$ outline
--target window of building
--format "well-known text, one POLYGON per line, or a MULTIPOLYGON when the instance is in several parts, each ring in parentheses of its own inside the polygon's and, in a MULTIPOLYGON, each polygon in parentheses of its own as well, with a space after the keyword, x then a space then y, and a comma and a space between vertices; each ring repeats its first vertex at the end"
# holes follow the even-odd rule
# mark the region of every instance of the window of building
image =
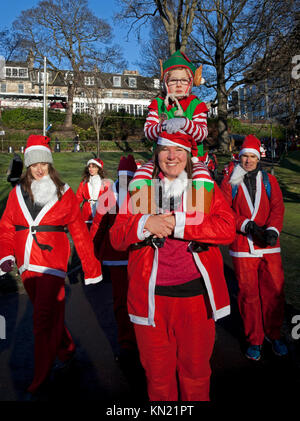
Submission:
MULTIPOLYGON (((44 72, 39 72, 39 81, 40 83, 44 83, 44 72)), ((46 76, 46 81, 48 84, 49 78, 49 74, 47 71, 46 76)))
POLYGON ((154 89, 160 89, 160 80, 158 79, 154 79, 153 82, 154 89))
POLYGON ((84 77, 84 84, 87 86, 93 86, 95 83, 95 78, 92 76, 88 76, 84 77))
POLYGON ((61 89, 59 88, 55 88, 54 95, 56 96, 60 96, 61 94, 61 89))
POLYGON ((26 68, 10 67, 6 67, 6 77, 24 78, 27 78, 28 76, 28 69, 26 68))
POLYGON ((113 79, 113 86, 116 87, 121 87, 121 76, 114 76, 113 79))
POLYGON ((124 98, 128 98, 129 96, 128 92, 123 92, 123 96, 124 98))
POLYGON ((5 93, 6 91, 6 83, 1 83, 1 93, 5 93))
POLYGON ((24 85, 22 84, 18 84, 18 93, 24 93, 24 85))
POLYGON ((112 91, 106 91, 106 97, 112 97, 112 91))
POLYGON ((28 77, 28 69, 24 68, 20 68, 19 71, 19 76, 20 78, 24 78, 28 77))
POLYGON ((129 77, 128 80, 128 84, 130 88, 136 88, 137 86, 137 79, 134 77, 129 77))
POLYGON ((89 109, 88 110, 88 106, 87 104, 82 102, 80 103, 76 102, 75 105, 75 113, 88 113, 89 109))

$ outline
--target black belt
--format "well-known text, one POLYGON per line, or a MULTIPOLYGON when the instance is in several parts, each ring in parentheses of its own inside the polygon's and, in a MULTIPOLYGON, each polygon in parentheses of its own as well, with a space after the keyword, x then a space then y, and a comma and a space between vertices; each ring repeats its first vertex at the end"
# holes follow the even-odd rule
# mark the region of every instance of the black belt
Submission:
POLYGON ((60 225, 46 225, 30 226, 15 225, 15 227, 16 231, 20 231, 25 230, 30 228, 33 238, 37 245, 43 250, 45 250, 52 251, 53 247, 49 245, 39 243, 35 234, 37 232, 63 232, 67 233, 68 231, 67 227, 60 225))
MULTIPOLYGON (((150 236, 144 240, 143 241, 132 244, 130 247, 131 250, 137 250, 142 248, 146 246, 150 246, 154 248, 156 248, 154 247, 160 248, 164 246, 165 238, 159 238, 151 236, 150 236)), ((198 253, 203 251, 207 251, 209 249, 209 245, 204 243, 199 243, 195 241, 191 241, 190 245, 189 247, 192 252, 196 252, 198 253)))
POLYGON ((131 243, 130 249, 133 250, 137 250, 142 248, 146 246, 150 246, 154 248, 156 248, 154 247, 160 248, 164 246, 165 238, 161 238, 150 236, 143 240, 143 241, 132 244, 131 243))

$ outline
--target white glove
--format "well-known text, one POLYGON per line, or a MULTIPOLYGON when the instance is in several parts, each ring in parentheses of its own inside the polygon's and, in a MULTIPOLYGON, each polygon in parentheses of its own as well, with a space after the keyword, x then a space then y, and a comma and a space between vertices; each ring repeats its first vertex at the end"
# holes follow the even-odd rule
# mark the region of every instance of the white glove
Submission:
POLYGON ((182 117, 178 118, 174 118, 167 120, 163 121, 162 125, 162 129, 163 131, 167 131, 167 133, 172 134, 177 132, 185 126, 186 122, 186 118, 182 117))

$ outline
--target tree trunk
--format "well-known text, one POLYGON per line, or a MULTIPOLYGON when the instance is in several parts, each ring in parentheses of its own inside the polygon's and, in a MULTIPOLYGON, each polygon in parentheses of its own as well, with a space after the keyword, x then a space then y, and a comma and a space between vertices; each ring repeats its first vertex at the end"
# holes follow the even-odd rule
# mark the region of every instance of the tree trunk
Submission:
POLYGON ((227 101, 228 101, 226 88, 225 77, 225 70, 224 47, 224 42, 222 28, 222 17, 219 13, 218 18, 218 24, 217 41, 215 57, 216 64, 217 82, 217 88, 218 110, 218 120, 217 124, 218 132, 218 139, 219 149, 224 152, 229 150, 230 142, 230 138, 228 133, 227 114, 228 116, 227 105, 227 101))
POLYGON ((68 99, 66 113, 64 124, 64 129, 67 130, 72 130, 72 125, 73 107, 73 103, 74 93, 75 87, 74 89, 74 84, 69 83, 68 86, 68 99))

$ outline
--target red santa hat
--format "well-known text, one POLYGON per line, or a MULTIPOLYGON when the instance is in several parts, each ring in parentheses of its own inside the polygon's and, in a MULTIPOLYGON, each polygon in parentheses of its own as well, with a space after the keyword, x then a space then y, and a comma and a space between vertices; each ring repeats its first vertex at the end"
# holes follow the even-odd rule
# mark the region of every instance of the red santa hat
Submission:
POLYGON ((128 175, 133 177, 135 172, 137 168, 137 166, 133 156, 132 155, 128 155, 127 158, 123 156, 121 157, 118 168, 118 175, 122 175, 123 174, 128 175))
POLYGON ((258 158, 260 160, 262 149, 260 140, 253 135, 247 135, 244 140, 241 150, 239 153, 239 157, 246 153, 250 153, 255 154, 258 158))
POLYGON ((103 161, 99 158, 94 158, 90 159, 87 163, 87 167, 88 166, 91 164, 97 165, 98 167, 103 168, 103 161))
POLYGON ((50 147, 49 145, 50 139, 49 137, 40 135, 30 135, 27 140, 26 148, 24 152, 24 163, 26 167, 40 162, 47 163, 53 163, 53 159, 50 147))
POLYGON ((165 132, 161 132, 158 137, 157 143, 158 145, 171 146, 178 146, 188 151, 189 152, 191 152, 192 148, 192 144, 193 138, 189 135, 183 132, 179 132, 172 134, 165 132))

